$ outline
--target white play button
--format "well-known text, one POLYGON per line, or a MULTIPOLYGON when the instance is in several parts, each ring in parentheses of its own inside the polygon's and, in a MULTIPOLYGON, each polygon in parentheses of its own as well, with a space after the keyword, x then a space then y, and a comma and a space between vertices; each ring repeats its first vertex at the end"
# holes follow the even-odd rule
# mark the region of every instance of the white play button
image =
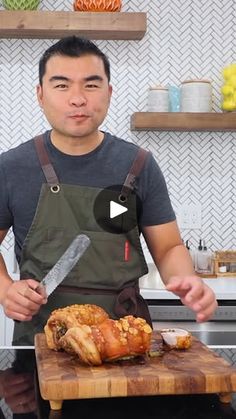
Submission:
POLYGON ((114 201, 110 201, 110 217, 111 219, 116 217, 122 214, 123 213, 127 212, 128 210, 127 208, 119 204, 114 201))
POLYGON ((121 200, 121 192, 124 185, 113 185, 103 189, 98 193, 96 198, 94 202, 93 210, 94 218, 99 227, 106 232, 114 234, 120 234, 127 233, 134 229, 137 225, 137 219, 141 216, 142 212, 142 203, 138 195, 134 193, 129 193, 127 200, 121 200))

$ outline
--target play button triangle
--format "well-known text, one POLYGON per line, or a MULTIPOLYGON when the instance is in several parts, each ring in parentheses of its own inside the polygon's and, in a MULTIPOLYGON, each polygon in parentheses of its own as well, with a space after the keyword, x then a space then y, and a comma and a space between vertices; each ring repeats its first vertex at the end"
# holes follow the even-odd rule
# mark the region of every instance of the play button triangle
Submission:
POLYGON ((128 210, 127 208, 119 204, 114 201, 110 201, 110 217, 111 219, 116 217, 122 214, 123 213, 127 212, 128 210))

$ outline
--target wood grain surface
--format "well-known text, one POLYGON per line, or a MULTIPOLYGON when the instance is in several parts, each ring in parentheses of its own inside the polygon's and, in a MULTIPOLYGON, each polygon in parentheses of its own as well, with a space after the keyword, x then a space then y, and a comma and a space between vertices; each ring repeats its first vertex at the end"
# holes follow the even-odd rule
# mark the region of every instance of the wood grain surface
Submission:
MULTIPOLYGON (((236 369, 225 360, 208 348, 194 337, 191 348, 187 350, 167 350, 161 356, 151 357, 146 356, 135 359, 110 363, 105 363, 101 366, 93 367, 82 365, 78 359, 66 353, 53 351, 47 348, 45 334, 36 334, 35 339, 35 347, 40 391, 43 399, 53 401, 71 399, 150 395, 166 395, 212 393, 230 393, 236 391, 236 369)), ((154 343, 159 337, 158 332, 153 332, 154 343)))
POLYGON ((174 112, 136 112, 131 117, 131 130, 162 131, 187 131, 185 132, 194 131, 236 131, 236 120, 234 112, 212 112, 208 113, 174 112))
POLYGON ((142 39, 145 35, 147 24, 146 13, 142 12, 90 12, 50 11, 38 10, 34 11, 16 10, 12 13, 12 11, 2 10, 0 13, 0 38, 34 38, 38 39, 42 38, 57 39, 65 36, 76 35, 86 37, 92 39, 110 39, 114 40, 125 39, 135 40, 142 39))

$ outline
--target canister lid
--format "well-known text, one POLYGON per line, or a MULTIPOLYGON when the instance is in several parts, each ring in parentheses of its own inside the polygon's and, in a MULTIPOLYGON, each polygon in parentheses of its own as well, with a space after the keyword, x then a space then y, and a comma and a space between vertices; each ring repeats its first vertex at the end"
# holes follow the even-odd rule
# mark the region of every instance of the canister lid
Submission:
POLYGON ((211 81, 206 79, 188 79, 190 80, 186 80, 182 81, 182 84, 193 83, 206 83, 211 84, 211 81))
POLYGON ((168 88, 164 86, 160 85, 153 85, 155 86, 151 86, 150 85, 149 90, 168 90, 168 88))

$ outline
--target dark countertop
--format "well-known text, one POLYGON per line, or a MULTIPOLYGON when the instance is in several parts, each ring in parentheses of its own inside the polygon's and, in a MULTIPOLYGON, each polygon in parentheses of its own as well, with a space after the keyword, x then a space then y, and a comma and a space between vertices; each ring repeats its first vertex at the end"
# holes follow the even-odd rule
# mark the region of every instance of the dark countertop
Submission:
POLYGON ((10 349, 0 349, 0 399, 0 419, 9 419, 13 418, 24 419, 57 419, 61 418, 72 419, 76 418, 83 419, 87 418, 106 419, 131 419, 134 417, 166 419, 225 419, 236 418, 236 392, 233 396, 233 401, 229 404, 221 403, 217 395, 162 396, 136 397, 101 399, 89 399, 77 401, 64 401, 62 411, 50 411, 49 402, 41 399, 38 386, 36 373, 34 351, 25 349, 16 350, 10 349))

